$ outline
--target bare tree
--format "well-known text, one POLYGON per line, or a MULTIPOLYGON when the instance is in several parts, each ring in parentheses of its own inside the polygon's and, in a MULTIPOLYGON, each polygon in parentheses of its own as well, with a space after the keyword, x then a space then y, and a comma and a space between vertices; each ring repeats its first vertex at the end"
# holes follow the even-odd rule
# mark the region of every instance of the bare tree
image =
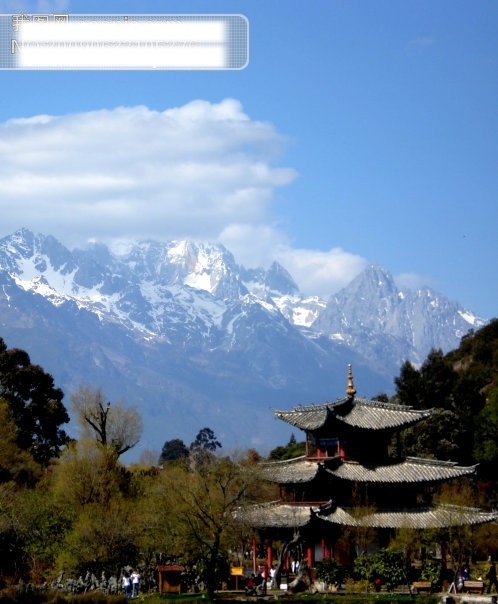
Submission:
POLYGON ((100 389, 94 389, 89 387, 81 386, 71 397, 72 410, 77 414, 77 419, 82 429, 84 435, 93 436, 99 444, 113 451, 118 457, 132 448, 139 442, 142 432, 142 418, 135 407, 125 407, 121 401, 114 405, 105 400, 105 396, 100 389))

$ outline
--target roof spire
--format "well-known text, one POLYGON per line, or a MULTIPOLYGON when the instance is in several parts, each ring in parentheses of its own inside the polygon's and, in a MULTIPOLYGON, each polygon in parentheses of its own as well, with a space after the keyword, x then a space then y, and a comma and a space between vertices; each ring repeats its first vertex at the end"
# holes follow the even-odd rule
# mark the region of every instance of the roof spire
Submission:
POLYGON ((352 399, 356 393, 353 380, 352 366, 350 363, 348 366, 348 384, 346 392, 347 396, 352 399))

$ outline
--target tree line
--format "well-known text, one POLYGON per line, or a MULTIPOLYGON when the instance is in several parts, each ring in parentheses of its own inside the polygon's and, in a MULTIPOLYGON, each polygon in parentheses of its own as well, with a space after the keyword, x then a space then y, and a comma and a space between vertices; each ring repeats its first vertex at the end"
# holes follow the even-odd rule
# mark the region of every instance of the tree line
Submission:
MULTIPOLYGON (((70 421, 61 390, 55 387, 53 378, 39 366, 32 364, 26 351, 8 348, 0 337, 0 550, 5 553, 0 562, 0 585, 21 579, 38 583, 49 580, 62 571, 75 577, 90 571, 99 576, 103 572, 118 575, 126 566, 142 567, 145 576, 160 560, 186 564, 212 593, 227 573, 229 563, 240 564, 252 538, 251 531, 235 518, 238 506, 278 499, 274 486, 263 484, 258 476, 259 452, 252 450, 226 455, 211 428, 202 428, 188 447, 181 439, 166 440, 158 459, 126 466, 119 459, 139 442, 143 428, 138 408, 109 402, 101 390, 81 386, 70 398, 71 410, 80 427, 79 439, 70 439, 63 427, 70 421)), ((447 355, 433 350, 419 369, 406 362, 395 379, 396 392, 390 401, 420 409, 433 408, 431 418, 405 432, 401 440, 392 443, 393 456, 405 454, 450 459, 463 464, 479 463, 477 488, 483 505, 497 505, 497 484, 493 470, 498 459, 498 321, 493 321, 484 328, 463 338, 460 348, 447 355)), ((288 444, 270 451, 269 459, 283 459, 302 454, 303 448, 293 435, 288 444)))

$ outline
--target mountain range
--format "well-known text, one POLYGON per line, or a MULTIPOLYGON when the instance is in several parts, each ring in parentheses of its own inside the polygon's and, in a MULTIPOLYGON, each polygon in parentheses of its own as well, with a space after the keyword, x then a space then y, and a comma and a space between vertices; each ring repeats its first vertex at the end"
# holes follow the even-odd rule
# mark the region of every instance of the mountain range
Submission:
POLYGON ((269 268, 247 269, 237 264, 232 254, 220 244, 205 244, 188 241, 137 241, 111 248, 97 242, 71 251, 51 235, 35 234, 26 228, 0 239, 0 335, 9 347, 25 348, 33 361, 52 374, 65 393, 68 409, 70 395, 81 385, 100 387, 111 401, 121 400, 138 408, 144 421, 144 436, 134 455, 145 449, 159 451, 166 440, 181 438, 189 445, 200 428, 211 427, 226 448, 254 448, 263 453, 289 439, 289 429, 273 419, 273 408, 288 409, 300 403, 320 403, 344 395, 348 363, 353 364, 357 393, 368 396, 393 391, 393 379, 405 359, 419 365, 433 347, 446 352, 458 346, 462 336, 486 322, 430 288, 399 290, 388 270, 373 264, 328 300, 302 295, 289 272, 275 261, 269 268))

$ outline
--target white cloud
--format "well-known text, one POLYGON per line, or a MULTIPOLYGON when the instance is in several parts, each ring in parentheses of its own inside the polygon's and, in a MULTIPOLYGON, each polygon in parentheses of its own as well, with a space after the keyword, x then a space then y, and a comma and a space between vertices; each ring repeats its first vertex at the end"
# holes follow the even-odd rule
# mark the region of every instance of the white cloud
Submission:
POLYGON ((220 240, 229 250, 233 252, 238 262, 248 267, 266 266, 274 260, 280 262, 291 274, 302 292, 308 295, 317 295, 326 298, 346 285, 366 267, 369 262, 360 256, 349 253, 338 247, 325 251, 293 248, 284 233, 269 225, 256 226, 239 224, 232 224, 227 227, 220 236, 220 240))
POLYGON ((272 213, 275 190, 292 182, 297 173, 292 169, 278 165, 278 160, 286 141, 271 124, 250 119, 236 100, 227 99, 217 104, 198 100, 183 106, 158 112, 144 106, 116 108, 62 116, 39 116, 10 120, 0 126, 0 210, 4 236, 23 226, 39 232, 54 234, 67 246, 81 245, 92 238, 109 242, 134 238, 218 240, 234 253, 238 262, 248 267, 267 266, 275 259, 288 269, 303 292, 327 297, 348 283, 366 266, 367 260, 338 248, 324 251, 294 248, 272 213))
POLYGON ((345 286, 367 266, 368 262, 360 256, 348 252, 338 247, 326 251, 289 248, 281 251, 278 259, 292 275, 303 293, 318 295, 325 299, 345 286))
POLYGON ((5 217, 2 228, 9 231, 25 226, 56 235, 72 233, 73 243, 92 237, 106 238, 130 236, 215 238, 230 223, 256 224, 266 220, 274 190, 291 182, 295 176, 295 170, 277 165, 278 155, 285 141, 271 124, 252 120, 243 111, 239 101, 227 99, 217 104, 197 100, 184 106, 159 112, 143 106, 127 107, 61 116, 37 116, 27 119, 14 119, 0 125, 0 209, 5 217))

